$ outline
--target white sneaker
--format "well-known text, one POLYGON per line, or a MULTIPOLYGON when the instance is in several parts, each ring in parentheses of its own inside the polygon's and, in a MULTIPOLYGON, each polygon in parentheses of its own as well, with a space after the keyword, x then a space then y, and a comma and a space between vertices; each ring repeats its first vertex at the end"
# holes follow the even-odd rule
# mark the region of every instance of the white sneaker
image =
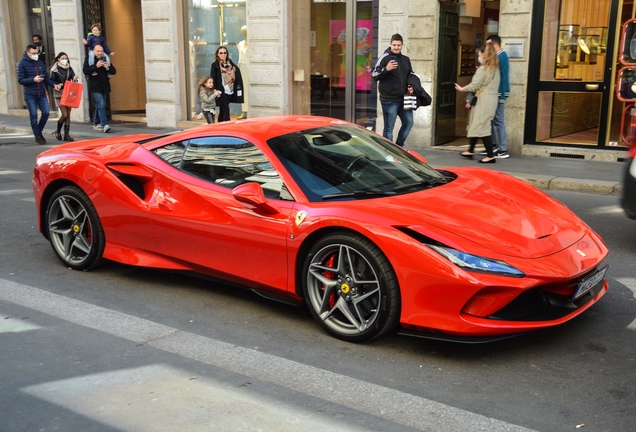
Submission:
MULTIPOLYGON (((494 147, 493 149, 493 153, 496 155, 499 151, 499 147, 494 147)), ((483 151, 478 153, 481 155, 487 155, 487 152, 485 151, 483 151)))
POLYGON ((103 129, 104 128, 100 125, 95 125, 94 124, 93 129, 97 131, 102 131, 103 129))
POLYGON ((108 133, 111 129, 112 128, 108 125, 105 125, 103 128, 103 132, 106 133, 108 133))

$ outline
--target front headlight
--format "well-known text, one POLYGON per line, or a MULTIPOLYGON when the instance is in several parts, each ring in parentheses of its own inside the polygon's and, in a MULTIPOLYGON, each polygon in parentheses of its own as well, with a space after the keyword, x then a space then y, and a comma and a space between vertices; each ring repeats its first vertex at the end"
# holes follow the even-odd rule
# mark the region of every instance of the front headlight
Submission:
POLYGON ((524 273, 502 261, 489 259, 473 255, 454 249, 448 247, 433 245, 427 245, 432 249, 449 260, 454 264, 468 271, 475 271, 514 277, 525 277, 524 273))

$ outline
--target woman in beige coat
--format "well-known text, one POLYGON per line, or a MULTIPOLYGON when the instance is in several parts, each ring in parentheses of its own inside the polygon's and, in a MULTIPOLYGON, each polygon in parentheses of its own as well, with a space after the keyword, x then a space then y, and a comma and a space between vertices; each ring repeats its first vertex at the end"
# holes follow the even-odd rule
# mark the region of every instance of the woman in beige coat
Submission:
POLYGON ((468 158, 472 158, 477 140, 481 139, 486 149, 487 156, 478 162, 483 163, 496 163, 493 151, 493 143, 491 133, 491 124, 498 106, 498 92, 500 77, 499 64, 497 54, 492 44, 487 43, 479 51, 478 59, 481 64, 474 75, 470 84, 462 87, 455 83, 456 90, 463 92, 473 92, 477 98, 477 103, 470 109, 467 137, 469 138, 470 148, 468 152, 462 152, 461 155, 468 158))

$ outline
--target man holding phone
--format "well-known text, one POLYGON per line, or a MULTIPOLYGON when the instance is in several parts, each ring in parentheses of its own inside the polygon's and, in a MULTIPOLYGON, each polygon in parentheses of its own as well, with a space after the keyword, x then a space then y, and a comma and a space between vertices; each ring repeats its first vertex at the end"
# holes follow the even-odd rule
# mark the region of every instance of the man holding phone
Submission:
POLYGON ((50 79, 45 65, 39 57, 38 51, 38 47, 34 45, 28 45, 22 57, 17 66, 17 73, 18 81, 23 87, 24 97, 29 114, 30 123, 33 131, 36 143, 45 145, 46 141, 42 133, 47 122, 50 113, 45 84, 58 90, 59 90, 63 84, 56 83, 50 79), (39 122, 37 116, 37 109, 40 108, 41 114, 39 122))
POLYGON ((401 53, 403 46, 403 37, 399 34, 395 34, 391 37, 390 46, 379 58, 372 72, 373 79, 379 82, 378 90, 383 113, 384 125, 383 136, 393 142, 393 131, 397 117, 399 116, 402 124, 398 133, 396 144, 403 147, 413 125, 413 111, 404 109, 404 94, 413 95, 413 90, 408 84, 409 75, 414 74, 409 57, 401 53))

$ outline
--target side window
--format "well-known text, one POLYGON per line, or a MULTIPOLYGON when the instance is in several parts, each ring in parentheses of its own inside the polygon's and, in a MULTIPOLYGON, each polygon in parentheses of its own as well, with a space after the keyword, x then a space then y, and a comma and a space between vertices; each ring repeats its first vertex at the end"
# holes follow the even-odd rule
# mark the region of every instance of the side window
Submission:
POLYGON ((185 151, 187 141, 183 142, 179 142, 170 144, 154 150, 153 151, 156 155, 163 159, 175 167, 179 168, 181 164, 182 158, 185 151))
POLYGON ((254 145, 244 140, 231 137, 209 137, 190 140, 187 144, 180 168, 184 171, 203 179, 213 182, 218 185, 231 189, 243 183, 250 182, 256 182, 262 185, 265 196, 269 198, 292 200, 280 177, 264 154, 254 145))

